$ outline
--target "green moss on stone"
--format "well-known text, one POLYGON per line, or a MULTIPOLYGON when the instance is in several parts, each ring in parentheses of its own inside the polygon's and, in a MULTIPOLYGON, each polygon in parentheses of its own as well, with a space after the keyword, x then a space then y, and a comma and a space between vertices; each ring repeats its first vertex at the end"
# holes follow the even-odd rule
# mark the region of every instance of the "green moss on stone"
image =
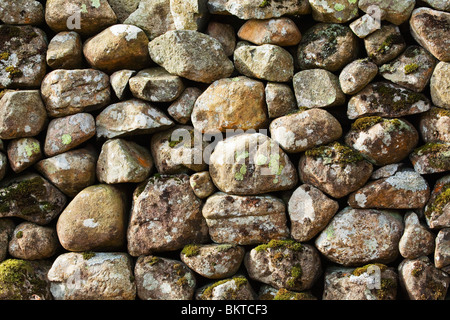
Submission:
POLYGON ((234 281, 235 284, 237 288, 226 293, 230 294, 230 299, 235 299, 237 296, 237 292, 244 286, 248 283, 248 281, 245 277, 241 276, 237 276, 230 279, 226 279, 218 281, 207 287, 203 290, 202 294, 202 298, 204 299, 208 299, 212 298, 214 288, 218 286, 222 285, 230 281, 234 281))
POLYGON ((418 156, 422 156, 426 155, 427 157, 428 163, 431 167, 444 170, 447 170, 450 164, 450 146, 449 144, 434 142, 430 142, 414 150, 413 154, 417 154, 418 156))
POLYGON ((400 111, 409 110, 412 105, 424 99, 423 95, 419 93, 406 91, 401 91, 395 87, 393 87, 386 83, 378 83, 372 87, 374 91, 378 94, 378 98, 372 102, 376 104, 389 106, 395 111, 400 111))
POLYGON ((285 240, 277 240, 273 239, 266 244, 263 244, 258 246, 253 249, 257 251, 257 252, 261 251, 265 251, 269 249, 286 249, 284 248, 291 250, 298 251, 302 250, 302 245, 301 243, 294 240, 289 239, 285 240))
POLYGON ((152 266, 156 264, 156 263, 160 261, 160 258, 156 257, 157 256, 152 256, 149 261, 150 262, 148 262, 150 266, 152 266))
POLYGON ((338 42, 338 38, 346 36, 348 32, 348 29, 341 25, 337 24, 328 24, 325 28, 318 30, 312 30, 306 33, 301 43, 307 44, 319 40, 325 40, 322 46, 320 54, 323 60, 332 55, 336 53, 337 49, 338 42))
POLYGON ((305 153, 306 156, 311 157, 317 159, 322 157, 324 164, 341 164, 354 163, 365 160, 361 153, 349 147, 338 142, 333 142, 327 145, 322 146, 307 150, 305 153))
POLYGON ((96 253, 95 255, 95 252, 89 251, 85 252, 84 253, 83 251, 82 256, 84 260, 88 260, 94 257, 95 257, 96 253))
POLYGON ((359 276, 367 272, 369 268, 374 267, 376 267, 380 269, 380 271, 383 271, 387 269, 387 266, 383 264, 377 263, 373 263, 375 264, 368 264, 362 267, 357 268, 353 270, 352 275, 357 276, 359 276))
POLYGON ((181 253, 187 257, 191 257, 196 256, 200 253, 200 246, 193 244, 189 244, 191 245, 187 245, 182 249, 181 253))
POLYGON ((382 43, 377 50, 378 53, 384 54, 391 49, 393 45, 403 43, 404 41, 401 35, 397 34, 390 34, 382 43))
POLYGON ((351 126, 351 129, 355 131, 363 131, 373 126, 378 123, 383 122, 384 118, 377 116, 368 116, 370 117, 365 117, 357 119, 351 126))
POLYGON ((296 292, 290 291, 284 288, 280 288, 277 292, 273 300, 310 300, 315 298, 309 293, 305 292, 296 292))
POLYGON ((10 55, 10 53, 8 52, 1 52, 0 55, 0 60, 5 60, 5 61, 9 59, 10 55))
POLYGON ((386 300, 388 297, 392 296, 393 291, 396 289, 397 285, 396 281, 392 279, 381 279, 380 284, 380 289, 375 289, 373 293, 378 300, 386 300))
POLYGON ((405 65, 404 69, 404 73, 407 75, 415 72, 419 69, 419 65, 415 63, 410 63, 412 64, 405 65))
POLYGON ((431 204, 427 205, 424 213, 429 219, 432 215, 436 217, 437 217, 441 215, 443 212, 444 207, 449 203, 450 203, 450 183, 446 183, 448 184, 443 185, 441 190, 440 191, 440 192, 431 204))
POLYGON ((16 238, 19 239, 23 237, 23 231, 18 231, 16 234, 16 238))
POLYGON ((22 71, 18 68, 13 66, 9 66, 5 68, 5 71, 9 73, 9 78, 20 77, 22 75, 22 71))
POLYGON ((259 4, 259 8, 264 8, 270 5, 270 0, 264 0, 259 4))

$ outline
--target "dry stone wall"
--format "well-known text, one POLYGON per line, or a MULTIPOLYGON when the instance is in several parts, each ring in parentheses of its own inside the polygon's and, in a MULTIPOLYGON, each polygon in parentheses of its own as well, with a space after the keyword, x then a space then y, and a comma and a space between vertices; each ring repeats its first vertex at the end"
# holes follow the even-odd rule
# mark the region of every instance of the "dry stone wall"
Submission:
POLYGON ((447 298, 450 281, 450 10, 449 1, 379 0, 109 0, 0 0, 0 300, 14 300, 442 300, 447 298))

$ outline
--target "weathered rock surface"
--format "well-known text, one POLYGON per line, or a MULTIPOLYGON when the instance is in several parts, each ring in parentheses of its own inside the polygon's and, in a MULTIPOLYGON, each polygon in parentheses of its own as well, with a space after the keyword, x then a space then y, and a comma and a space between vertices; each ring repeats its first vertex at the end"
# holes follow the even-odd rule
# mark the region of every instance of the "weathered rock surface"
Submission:
POLYGON ((150 58, 147 46, 148 46, 149 40, 143 30, 133 25, 118 24, 109 27, 93 37, 89 39, 84 43, 83 50, 84 56, 91 67, 110 73, 123 69, 128 69, 137 70, 142 69, 150 65, 150 58))
POLYGON ((410 260, 411 259, 406 259, 401 262, 398 268, 399 270, 399 279, 403 289, 405 290, 410 300, 442 300, 445 298, 450 282, 450 278, 448 274, 434 267, 428 257, 424 256, 419 258, 410 260))
POLYGON ((296 171, 293 165, 287 156, 273 140, 263 134, 257 133, 248 133, 234 136, 219 142, 211 155, 209 170, 214 183, 221 191, 232 194, 245 195, 251 195, 290 189, 297 184, 298 179, 296 171))
POLYGON ((418 258, 422 256, 428 256, 434 252, 435 242, 435 237, 433 233, 426 228, 419 220, 418 216, 413 212, 409 212, 404 216, 405 227, 404 232, 400 240, 399 245, 399 249, 400 253, 404 258, 409 259, 414 259, 418 258))
POLYGON ((38 175, 33 173, 27 173, 3 181, 0 185, 0 217, 17 217, 40 225, 44 225, 49 223, 57 216, 61 213, 66 203, 66 196, 45 179, 38 175))
POLYGON ((70 115, 81 112, 88 112, 100 109, 108 105, 111 98, 111 89, 108 75, 101 71, 93 69, 85 69, 67 70, 59 69, 53 71, 46 75, 41 84, 41 94, 50 117, 60 117, 70 115))
POLYGON ((430 82, 430 91, 432 100, 435 105, 442 108, 450 109, 450 95, 449 91, 450 71, 450 63, 439 62, 433 72, 430 82))
POLYGON ((321 274, 322 270, 321 264, 318 252, 314 246, 307 244, 303 244, 290 240, 280 241, 272 240, 271 242, 258 246, 247 253, 244 262, 247 270, 251 278, 270 285, 278 289, 285 288, 289 290, 300 291, 310 289, 321 274))
MULTIPOLYGON (((32 138, 21 138, 12 140, 8 145, 7 150, 8 160, 10 165, 12 169, 15 173, 19 173, 25 170, 41 159, 43 155, 41 149, 39 140, 32 138)), ((6 159, 2 159, 3 162, 6 162, 6 159)))
POLYGON ((419 209, 424 207, 427 202, 430 195, 430 189, 426 180, 419 174, 410 168, 398 171, 390 177, 378 179, 368 183, 350 195, 348 199, 349 205, 354 208, 366 208, 389 209, 419 209))
POLYGON ((105 108, 96 118, 96 134, 98 138, 116 138, 128 136, 148 134, 163 130, 169 128, 174 124, 172 120, 150 103, 137 99, 129 100, 113 104, 105 108))
POLYGON ((409 158, 413 165, 416 171, 421 174, 428 174, 444 172, 450 170, 450 143, 441 143, 437 142, 435 143, 429 142, 424 145, 417 148, 410 154, 409 158))
POLYGON ((265 93, 267 109, 269 118, 277 118, 288 114, 297 111, 297 105, 295 96, 293 91, 289 85, 283 83, 267 82, 265 89, 265 93))
POLYGON ((209 229, 209 234, 212 240, 217 243, 228 243, 240 245, 245 245, 256 244, 270 241, 272 239, 284 239, 288 237, 289 233, 287 226, 286 207, 282 200, 270 195, 254 196, 242 196, 228 195, 222 192, 219 192, 209 197, 202 208, 202 214, 205 219, 209 229), (242 230, 240 233, 233 230, 242 230))
POLYGON ((323 300, 395 300, 397 296, 398 286, 398 276, 393 268, 389 268, 385 265, 376 263, 378 264, 369 264, 365 266, 357 268, 335 267, 328 267, 325 273, 325 286, 323 296, 323 300))
POLYGON ((264 86, 262 82, 257 80, 251 79, 245 76, 223 79, 213 82, 196 100, 191 116, 192 123, 195 129, 204 133, 211 133, 224 132, 228 129, 236 130, 241 129, 245 131, 251 129, 260 129, 267 123, 267 114, 264 95, 265 95, 264 86))
POLYGON ((344 23, 354 19, 358 16, 358 5, 357 1, 340 0, 336 1, 331 1, 309 0, 312 10, 312 15, 314 20, 322 22, 333 23, 344 23))
POLYGON ((169 31, 153 40, 149 44, 149 50, 151 59, 158 64, 163 67, 170 73, 198 82, 209 83, 219 79, 229 77, 232 73, 234 69, 233 64, 226 55, 220 42, 213 38, 205 34, 196 31, 186 30, 179 30, 175 31, 169 31), (201 62, 197 61, 201 58, 201 62))
POLYGON ((109 251, 122 249, 125 244, 126 225, 125 222, 126 204, 123 193, 115 187, 104 184, 90 186, 84 189, 75 196, 58 218, 56 229, 60 243, 67 251, 109 251), (100 201, 103 206, 97 206, 100 201))
POLYGON ((270 127, 271 138, 277 142, 286 152, 291 153, 301 152, 323 144, 327 144, 340 138, 342 134, 342 128, 338 120, 328 112, 317 108, 313 108, 277 118, 271 122, 270 127))
POLYGON ((440 230, 436 237, 435 242, 434 263, 436 267, 448 273, 449 269, 450 261, 450 229, 445 228, 440 230))
POLYGON ((368 56, 372 61, 378 65, 381 65, 390 61, 394 59, 403 52, 406 47, 406 42, 402 35, 399 27, 395 25, 391 24, 383 24, 380 29, 377 30, 364 38, 364 45, 368 56))
POLYGON ((294 191, 288 202, 288 213, 291 225, 290 228, 291 237, 297 241, 302 242, 310 240, 323 230, 339 208, 338 202, 327 197, 323 192, 311 185, 303 184, 294 191))
POLYGON ((50 284, 47 278, 47 274, 52 264, 45 260, 35 261, 30 261, 19 259, 7 259, 0 263, 0 287, 2 288, 0 291, 0 300, 51 300, 53 295, 50 291, 50 284))
POLYGON ((421 136, 425 143, 438 142, 450 142, 450 134, 449 130, 450 126, 450 112, 444 108, 433 107, 428 111, 421 115, 418 129, 420 130, 421 136))
POLYGON ((51 120, 48 125, 44 146, 45 155, 50 157, 70 150, 82 144, 94 136, 96 131, 95 120, 93 116, 89 113, 76 113, 76 114, 54 119, 51 120))
POLYGON ((55 300, 134 300, 136 297, 136 285, 134 281, 131 258, 126 253, 112 252, 92 252, 78 253, 72 252, 62 254, 56 258, 48 273, 48 278, 52 295, 55 300))
POLYGON ((372 6, 376 6, 379 13, 380 17, 398 26, 408 20, 414 8, 416 0, 383 1, 385 0, 360 0, 358 3, 359 8, 365 12, 368 13, 372 6))
POLYGON ((69 151, 55 156, 44 159, 38 162, 35 167, 40 173, 61 191, 69 197, 74 197, 81 191, 89 186, 94 184, 96 180, 96 164, 98 156, 96 152, 89 146, 88 147, 69 151))
POLYGON ((250 284, 250 283, 246 277, 241 275, 236 275, 236 276, 215 282, 204 286, 198 289, 195 294, 195 299, 198 300, 252 300, 256 299, 256 294, 250 284))
POLYGON ((13 25, 41 25, 44 21, 44 8, 42 4, 38 1, 32 0, 2 0, 0 3, 0 19, 4 24, 13 25))
POLYGON ((46 57, 47 64, 53 69, 77 69, 82 67, 83 63, 83 58, 82 41, 81 37, 77 32, 73 31, 62 31, 54 36, 50 41, 47 52, 46 57))
POLYGON ((424 213, 427 224, 431 229, 437 229, 446 228, 450 227, 450 197, 449 199, 450 191, 450 175, 445 175, 437 180, 431 193, 429 200, 424 209, 424 213))
POLYGON ((55 254, 60 247, 55 229, 51 227, 41 226, 28 222, 23 222, 16 227, 9 243, 9 252, 14 258, 28 260, 40 260, 50 258, 55 254))
POLYGON ((344 266, 359 266, 370 263, 388 263, 394 261, 397 257, 399 253, 398 244, 404 228, 402 219, 399 214, 393 211, 389 211, 370 209, 354 209, 346 207, 335 215, 326 228, 319 235, 315 240, 315 244, 317 248, 325 257, 334 262, 344 266))
POLYGON ((441 61, 450 61, 450 53, 448 49, 448 44, 450 40, 449 29, 450 31, 450 13, 431 9, 429 8, 424 7, 415 9, 412 13, 410 21, 410 27, 411 33, 415 40, 437 58, 441 61))
POLYGON ((16 225, 12 218, 3 218, 1 219, 0 220, 0 262, 3 261, 6 257, 8 253, 9 242, 11 239, 14 232, 16 225))
POLYGON ((190 178, 190 184, 196 196, 201 199, 205 199, 211 195, 217 190, 214 184, 211 179, 211 177, 209 173, 209 171, 203 171, 201 172, 197 172, 193 174, 190 178))
POLYGON ((137 260, 134 269, 135 279, 138 297, 143 300, 192 300, 196 284, 195 274, 183 263, 179 261, 150 255, 151 256, 140 256, 137 260))
POLYGON ((345 66, 339 75, 339 83, 343 92, 349 95, 353 95, 362 90, 365 86, 371 82, 378 72, 378 68, 376 64, 372 62, 367 59, 359 59, 352 62, 345 66))
POLYGON ((310 184, 316 187, 327 194, 335 198, 341 198, 360 188, 365 184, 372 174, 373 168, 372 164, 365 160, 361 153, 353 149, 338 142, 334 142, 327 145, 307 150, 301 158, 299 162, 299 171, 300 179, 303 183, 310 184))
POLYGON ((182 261, 191 269, 202 276, 211 279, 220 279, 230 277, 238 271, 244 258, 245 250, 243 247, 231 244, 206 244, 204 245, 188 245, 184 247, 180 254, 182 261))
POLYGON ((189 176, 182 174, 181 175, 153 177, 136 188, 133 195, 133 201, 130 219, 127 232, 127 240, 128 252, 133 256, 147 255, 154 252, 179 250, 187 244, 207 242, 208 229, 201 211, 202 201, 196 197, 189 183, 189 176))
POLYGON ((45 33, 41 29, 30 26, 16 26, 4 24, 0 26, 0 43, 2 43, 0 62, 0 89, 7 88, 33 88, 39 86, 46 73, 46 58, 47 42, 45 33))
POLYGON ((237 35, 240 39, 248 41, 257 45, 269 44, 281 46, 295 46, 301 41, 301 33, 294 21, 287 17, 282 17, 280 18, 276 18, 264 20, 255 19, 249 20, 242 25, 238 31, 237 35))

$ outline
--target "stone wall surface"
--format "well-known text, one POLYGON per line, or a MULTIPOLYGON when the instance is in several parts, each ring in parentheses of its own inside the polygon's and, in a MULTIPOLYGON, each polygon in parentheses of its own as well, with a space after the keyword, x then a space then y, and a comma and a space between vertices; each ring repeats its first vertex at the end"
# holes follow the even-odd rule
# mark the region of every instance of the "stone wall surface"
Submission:
POLYGON ((70 0, 0 0, 0 300, 449 300, 450 270, 450 8, 448 0, 419 1, 411 0, 70 0))

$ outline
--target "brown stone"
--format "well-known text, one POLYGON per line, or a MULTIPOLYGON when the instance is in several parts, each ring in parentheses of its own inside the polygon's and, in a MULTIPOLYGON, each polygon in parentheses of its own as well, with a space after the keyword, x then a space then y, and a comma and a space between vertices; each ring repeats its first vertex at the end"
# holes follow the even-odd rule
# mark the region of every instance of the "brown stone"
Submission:
POLYGON ((237 34, 239 38, 253 43, 257 45, 270 44, 281 46, 295 46, 301 41, 301 35, 300 31, 294 22, 294 21, 286 17, 282 17, 280 18, 276 18, 264 20, 253 19, 246 22, 242 25, 237 34))
POLYGON ((398 26, 391 24, 383 24, 380 29, 372 33, 364 38, 364 45, 368 56, 372 61, 378 65, 381 65, 390 61, 396 58, 399 54, 403 52, 406 47, 406 43, 404 39, 398 26))
POLYGON ((285 204, 279 199, 270 195, 254 196, 240 196, 230 195, 220 192, 209 197, 201 211, 209 227, 209 234, 212 240, 217 243, 227 243, 241 245, 255 244, 268 242, 272 239, 286 239, 289 235, 289 231, 286 224, 287 220, 285 212, 285 204))
POLYGON ((214 21, 210 21, 207 27, 206 34, 214 38, 220 42, 226 55, 231 56, 234 52, 236 45, 236 38, 235 31, 232 25, 228 24, 221 23, 214 21))
POLYGON ((436 142, 450 142, 450 112, 442 108, 432 107, 430 110, 422 114, 420 118, 419 127, 420 132, 421 136, 425 143, 436 142))
POLYGON ((11 141, 8 145, 7 150, 9 163, 11 167, 15 173, 19 173, 23 171, 31 166, 42 158, 42 152, 39 140, 32 138, 19 138, 11 141))
POLYGON ((435 237, 433 233, 424 225, 419 220, 418 216, 413 212, 409 212, 404 216, 405 227, 404 232, 400 240, 399 245, 399 249, 400 253, 404 258, 409 259, 414 259, 418 258, 422 256, 428 256, 434 252, 435 242, 435 237))
POLYGON ((50 41, 47 52, 46 57, 47 64, 53 69, 77 69, 82 68, 83 62, 83 56, 82 43, 81 36, 77 32, 73 31, 64 31, 55 35, 50 41))

